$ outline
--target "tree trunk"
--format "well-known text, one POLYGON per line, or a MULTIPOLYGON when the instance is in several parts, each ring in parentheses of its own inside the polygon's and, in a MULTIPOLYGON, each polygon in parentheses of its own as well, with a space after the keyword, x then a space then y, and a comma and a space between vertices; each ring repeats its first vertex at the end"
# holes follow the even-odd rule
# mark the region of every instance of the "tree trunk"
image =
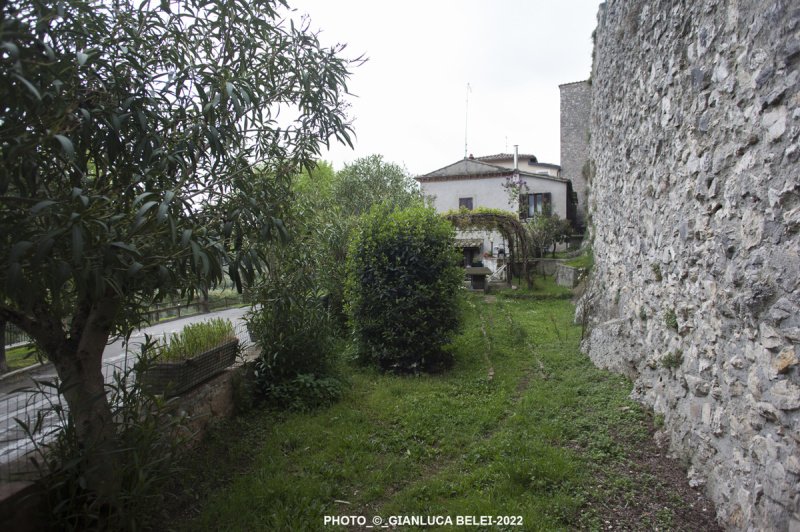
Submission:
POLYGON ((119 478, 116 430, 105 388, 105 381, 102 371, 102 356, 110 334, 110 324, 116 312, 116 303, 112 301, 102 301, 91 306, 86 315, 74 318, 70 337, 61 342, 55 353, 48 353, 62 383, 62 391, 74 423, 79 444, 85 451, 87 459, 86 488, 96 495, 99 508, 109 510, 116 506, 116 496, 120 487, 119 478))
POLYGON ((210 313, 209 300, 209 293, 208 289, 204 287, 201 291, 202 293, 202 298, 200 302, 201 311, 204 313, 210 313))
POLYGON ((6 341, 6 321, 0 318, 0 374, 8 372, 9 368, 7 364, 5 347, 6 341))

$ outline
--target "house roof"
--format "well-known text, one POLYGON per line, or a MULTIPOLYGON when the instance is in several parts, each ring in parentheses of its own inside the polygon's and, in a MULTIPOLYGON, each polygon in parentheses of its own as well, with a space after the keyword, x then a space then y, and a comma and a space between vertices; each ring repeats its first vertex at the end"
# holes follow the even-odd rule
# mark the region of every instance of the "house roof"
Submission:
MULTIPOLYGON (((513 153, 499 153, 499 154, 477 157, 476 160, 485 161, 492 161, 509 159, 513 159, 514 155, 513 153)), ((522 153, 518 154, 518 159, 525 159, 536 158, 535 154, 523 154, 522 153)))
MULTIPOLYGON (((429 173, 415 178, 420 182, 444 181, 464 179, 474 179, 512 176, 515 170, 508 168, 487 163, 477 159, 463 159, 461 160, 429 173)), ((521 177, 546 179, 561 182, 566 182, 567 180, 559 177, 555 177, 547 174, 534 173, 521 170, 516 171, 521 177)))
MULTIPOLYGON (((506 153, 499 153, 499 154, 477 157, 476 160, 488 162, 498 161, 512 159, 514 158, 514 154, 506 153)), ((560 169, 561 167, 555 164, 539 162, 534 154, 518 154, 518 160, 522 161, 523 160, 532 158, 537 160, 536 165, 551 168, 560 169)))
POLYGON ((586 80, 582 80, 578 81, 559 84, 559 87, 565 87, 563 86, 582 84, 587 84, 589 80, 588 79, 586 80))

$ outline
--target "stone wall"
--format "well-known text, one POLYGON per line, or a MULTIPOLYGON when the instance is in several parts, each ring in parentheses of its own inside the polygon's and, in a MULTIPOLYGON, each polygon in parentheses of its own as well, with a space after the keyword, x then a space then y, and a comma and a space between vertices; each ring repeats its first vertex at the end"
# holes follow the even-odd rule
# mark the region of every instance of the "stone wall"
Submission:
POLYGON ((703 485, 717 506, 719 521, 730 529, 800 530, 800 375, 797 362, 800 345, 800 104, 800 7, 796 1, 720 0, 674 1, 614 0, 600 6, 592 81, 591 157, 597 172, 592 176, 590 206, 593 219, 594 273, 576 316, 588 307, 590 332, 584 347, 596 364, 624 373, 636 380, 633 395, 663 415, 673 450, 688 462, 690 484, 703 485))
POLYGON ((586 224, 587 195, 585 174, 588 170, 587 164, 589 157, 589 132, 591 101, 591 87, 587 80, 560 85, 560 163, 562 170, 562 177, 572 180, 573 190, 578 196, 577 217, 578 225, 582 227, 586 224))

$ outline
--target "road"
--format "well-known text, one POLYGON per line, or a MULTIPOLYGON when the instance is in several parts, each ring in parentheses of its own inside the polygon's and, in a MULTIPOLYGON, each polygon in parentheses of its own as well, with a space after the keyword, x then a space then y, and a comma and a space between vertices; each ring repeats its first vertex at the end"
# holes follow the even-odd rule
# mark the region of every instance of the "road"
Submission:
MULTIPOLYGON (((58 417, 50 411, 49 402, 56 400, 55 394, 31 393, 37 381, 52 381, 56 376, 55 370, 50 363, 28 372, 23 376, 0 380, 0 482, 17 475, 25 470, 24 456, 34 450, 33 444, 15 419, 28 420, 35 420, 41 410, 43 418, 43 433, 47 433, 58 426, 58 417)), ((104 366, 103 371, 107 382, 112 382, 114 371, 123 371, 134 362, 146 335, 154 337, 163 337, 179 331, 188 324, 205 321, 215 318, 229 319, 233 324, 240 341, 249 342, 243 318, 249 308, 243 307, 192 316, 154 325, 135 331, 132 335, 127 349, 122 339, 116 339, 107 346, 103 355, 104 366)))

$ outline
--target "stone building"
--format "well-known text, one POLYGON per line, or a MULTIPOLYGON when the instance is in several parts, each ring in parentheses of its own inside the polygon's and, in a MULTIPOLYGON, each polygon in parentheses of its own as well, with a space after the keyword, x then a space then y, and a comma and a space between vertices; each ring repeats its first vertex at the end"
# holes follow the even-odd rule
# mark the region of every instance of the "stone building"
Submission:
POLYGON ((590 172, 589 161, 589 156, 591 96, 591 86, 587 80, 559 85, 560 95, 560 143, 561 175, 572 182, 572 186, 577 198, 576 217, 576 225, 578 229, 584 228, 587 222, 586 218, 587 210, 587 178, 590 172))

